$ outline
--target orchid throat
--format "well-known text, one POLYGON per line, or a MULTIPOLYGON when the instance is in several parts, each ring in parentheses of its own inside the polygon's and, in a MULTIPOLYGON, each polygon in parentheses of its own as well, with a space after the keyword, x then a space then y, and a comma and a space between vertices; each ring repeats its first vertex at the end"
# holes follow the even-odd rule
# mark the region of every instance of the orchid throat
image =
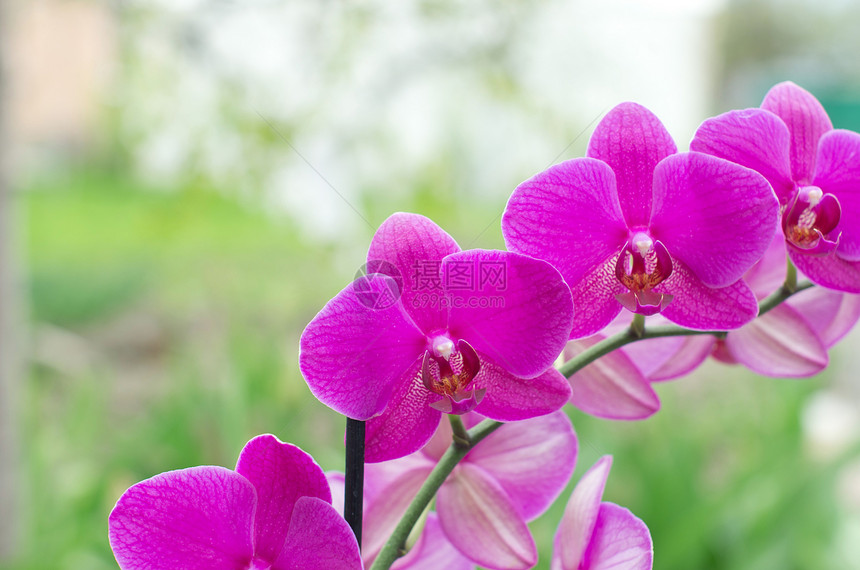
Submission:
POLYGON ((422 383, 431 392, 440 397, 429 405, 444 413, 460 415, 473 410, 483 398, 487 388, 477 388, 474 381, 481 368, 481 362, 474 348, 462 339, 455 342, 443 334, 432 339, 430 348, 425 351, 420 372, 422 383))
POLYGON ((622 249, 615 264, 615 275, 619 282, 627 288, 628 292, 616 295, 616 299, 627 309, 632 312, 648 316, 661 312, 673 300, 673 295, 655 292, 653 288, 667 279, 672 274, 673 266, 671 258, 665 246, 659 241, 654 241, 645 232, 636 232, 622 249))
POLYGON ((841 232, 834 232, 840 221, 841 215, 841 207, 836 197, 831 194, 824 194, 821 189, 816 186, 804 186, 799 189, 796 195, 784 210, 782 218, 782 226, 787 242, 807 255, 827 255, 837 247, 841 232))

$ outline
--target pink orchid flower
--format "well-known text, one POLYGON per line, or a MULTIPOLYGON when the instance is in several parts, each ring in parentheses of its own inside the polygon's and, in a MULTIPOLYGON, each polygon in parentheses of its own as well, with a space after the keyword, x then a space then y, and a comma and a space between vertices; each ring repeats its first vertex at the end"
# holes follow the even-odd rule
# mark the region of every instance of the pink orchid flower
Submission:
POLYGON ((781 224, 790 259, 814 283, 840 291, 860 293, 860 134, 846 130, 834 129, 828 115, 815 97, 794 83, 784 82, 775 86, 767 93, 760 108, 731 111, 705 121, 697 131, 691 144, 691 149, 721 157, 758 171, 768 179, 779 200, 782 209, 781 224))
POLYGON ((508 249, 546 260, 559 270, 570 287, 578 314, 570 338, 580 338, 599 332, 624 309, 644 315, 660 314, 686 328, 727 330, 737 328, 753 319, 757 312, 755 297, 740 277, 761 257, 776 230, 778 204, 766 180, 754 171, 702 153, 680 153, 659 119, 641 105, 625 102, 611 110, 597 126, 589 142, 587 157, 560 163, 520 184, 510 198, 501 223, 508 249))
POLYGON ((351 418, 366 421, 366 460, 372 463, 409 455, 427 443, 439 424, 442 413, 461 414, 473 410, 498 421, 520 420, 550 413, 564 405, 571 392, 565 378, 552 367, 569 335, 574 315, 569 291, 557 270, 545 262, 515 253, 485 250, 461 251, 455 240, 424 216, 400 213, 390 216, 377 230, 367 254, 370 274, 350 284, 325 306, 309 324, 301 336, 300 368, 313 394, 326 405, 351 418))
POLYGON ((601 501, 612 460, 611 456, 604 456, 583 476, 572 493, 555 536, 551 570, 651 570, 653 562, 653 548, 650 533, 646 525, 628 510, 613 503, 601 501))
POLYGON ((355 537, 346 522, 332 507, 329 486, 321 469, 307 453, 270 435, 261 435, 248 442, 242 451, 235 470, 212 466, 194 467, 163 473, 132 486, 121 496, 109 517, 109 540, 120 567, 124 570, 290 570, 355 570, 363 568, 355 537))

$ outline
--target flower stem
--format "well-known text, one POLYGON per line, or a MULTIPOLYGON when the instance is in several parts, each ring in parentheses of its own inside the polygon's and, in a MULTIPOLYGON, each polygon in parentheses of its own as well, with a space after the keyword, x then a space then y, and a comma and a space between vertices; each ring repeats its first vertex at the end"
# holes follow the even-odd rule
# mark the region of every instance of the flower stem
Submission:
MULTIPOLYGON (((504 424, 491 420, 485 420, 466 433, 467 445, 460 445, 456 439, 443 455, 422 486, 402 517, 392 534, 372 565, 370 570, 388 570, 397 558, 405 553, 405 544, 409 534, 425 509, 430 503, 445 480, 460 460, 476 445, 488 435, 504 424)), ((462 422, 458 416, 457 420, 462 428, 462 422)), ((456 424, 452 419, 452 428, 456 424)), ((456 434, 458 428, 454 428, 456 434)))
POLYGON ((464 447, 468 450, 472 444, 468 433, 459 415, 447 414, 453 431, 453 444, 456 446, 464 447))
POLYGON ((365 444, 365 422, 347 418, 346 431, 345 481, 344 498, 344 517, 352 530, 360 548, 362 537, 363 511, 363 491, 365 444))

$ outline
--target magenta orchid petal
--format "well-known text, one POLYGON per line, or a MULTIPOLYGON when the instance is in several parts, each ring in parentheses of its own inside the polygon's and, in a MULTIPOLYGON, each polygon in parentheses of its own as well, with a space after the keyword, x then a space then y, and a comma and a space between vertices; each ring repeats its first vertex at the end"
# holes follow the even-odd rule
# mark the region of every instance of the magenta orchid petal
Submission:
POLYGON ((824 369, 828 362, 826 349, 815 332, 797 311, 786 304, 781 304, 743 327, 728 334, 725 339, 725 346, 735 360, 756 372, 766 376, 779 377, 804 377, 813 375, 824 369))
POLYGON ((592 335, 602 330, 620 314, 623 308, 617 300, 616 295, 622 294, 628 290, 615 277, 615 268, 617 264, 618 254, 614 254, 596 267, 579 282, 571 284, 571 293, 576 312, 573 326, 570 336, 572 340, 592 335))
POLYGON ((555 165, 519 185, 510 197, 502 219, 502 229, 507 249, 546 260, 559 270, 567 283, 572 285, 580 281, 592 268, 617 252, 627 239, 627 232, 617 195, 614 172, 606 163, 590 158, 578 158, 555 165))
POLYGON ((517 509, 498 482, 489 474, 474 463, 461 463, 440 490, 437 496, 437 510, 442 528, 449 541, 462 553, 481 566, 499 570, 514 570, 530 568, 537 562, 537 550, 529 529, 517 509))
POLYGON ((562 410, 548 415, 502 426, 486 438, 467 455, 466 461, 478 465, 500 484, 525 521, 533 520, 547 509, 564 489, 574 470, 578 449, 578 443, 570 420, 562 410))
POLYGON ((246 568, 253 558, 252 530, 257 491, 247 479, 231 470, 220 467, 202 466, 163 473, 132 486, 121 497, 109 516, 109 540, 119 565, 124 570, 148 570, 154 568, 177 568, 200 570, 246 568))
POLYGON ((574 489, 568 502, 554 539, 554 552, 552 562, 552 570, 580 570, 583 561, 597 523, 601 500, 612 462, 612 456, 603 456, 584 474, 574 489))
POLYGON ((837 254, 844 259, 852 261, 860 261, 860 134, 844 130, 835 130, 827 133, 821 138, 818 149, 818 156, 813 184, 827 194, 835 196, 841 207, 841 218, 835 233, 841 232, 837 254))
POLYGON ((847 294, 818 287, 814 287, 792 296, 786 303, 797 311, 812 328, 825 347, 831 347, 849 332, 860 318, 860 295, 847 294))
POLYGON ((676 145, 662 123, 651 111, 640 105, 628 102, 615 106, 598 124, 589 142, 587 156, 607 163, 615 173, 619 201, 628 226, 647 226, 651 211, 652 193, 652 177, 655 166, 664 158, 677 152, 676 145))
POLYGON ((812 282, 827 288, 848 293, 860 293, 860 261, 848 261, 838 257, 838 252, 822 257, 811 256, 800 253, 794 248, 789 248, 788 253, 791 260, 800 271, 809 278, 812 282))
POLYGON ((677 295, 674 301, 661 314, 669 320, 682 326, 696 330, 729 330, 738 328, 755 318, 758 312, 758 305, 754 295, 747 284, 740 280, 726 287, 716 288, 706 287, 688 270, 684 264, 678 261, 671 277, 664 283, 659 286, 658 290, 673 291, 684 290, 684 295, 677 295))
POLYGON ((516 253, 498 251, 470 250, 447 256, 443 262, 443 276, 448 281, 453 273, 470 268, 472 281, 462 288, 449 286, 447 291, 451 304, 448 328, 453 336, 467 340, 479 352, 517 376, 528 378, 536 376, 553 364, 569 335, 573 320, 573 310, 570 292, 558 271, 546 262, 516 253))
POLYGON ((363 567, 357 542, 349 526, 330 504, 316 497, 300 497, 293 508, 285 543, 280 555, 271 567, 272 570, 356 570, 363 567))
POLYGON ((642 521, 627 509, 610 502, 603 502, 600 507, 591 541, 581 564, 576 570, 651 570, 653 563, 653 545, 649 529, 642 521))
POLYGON ((760 174, 722 159, 700 153, 681 153, 669 157, 660 162, 654 172, 654 203, 650 227, 652 236, 664 244, 673 257, 682 260, 696 277, 709 287, 724 287, 735 282, 760 258, 771 243, 777 227, 778 203, 768 183, 760 174), (729 235, 738 236, 742 239, 729 240, 729 235))
MULTIPOLYGON (((351 418, 365 420, 383 411, 391 398, 394 387, 403 374, 425 350, 426 339, 403 314, 399 304, 378 308, 368 307, 365 298, 358 296, 354 282, 346 287, 319 312, 305 329, 300 340, 300 368, 313 394, 330 408, 351 418)), ((391 278, 376 275, 359 280, 368 288, 361 291, 383 292, 388 290, 391 278)))
POLYGON ((512 375, 484 357, 481 372, 477 380, 483 386, 487 388, 486 396, 476 408, 477 412, 489 418, 499 421, 517 421, 544 415, 559 409, 569 400, 571 392, 567 379, 552 367, 548 369, 542 374, 532 379, 524 379, 512 375))
MULTIPOLYGON (((618 350, 610 353, 584 367, 569 379, 572 390, 571 403, 578 408, 594 416, 610 419, 632 420, 643 419, 652 415, 660 408, 660 402, 650 383, 626 352, 618 350)), ((600 339, 593 337, 569 342, 564 355, 569 358, 596 344, 600 339)))
POLYGON ((332 497, 323 471, 309 455, 294 445, 281 442, 273 435, 266 434, 255 437, 244 446, 237 463, 236 471, 250 481, 257 491, 257 503, 254 528, 255 552, 257 556, 270 561, 277 558, 284 544, 284 531, 290 523, 293 508, 299 498, 305 496, 316 497, 330 503, 332 497), (283 479, 286 472, 290 475, 290 485, 285 485, 283 479))
POLYGON ((667 359, 657 368, 646 375, 653 382, 668 381, 685 375, 691 372, 704 362, 713 349, 716 338, 709 335, 700 335, 696 336, 686 336, 681 346, 672 358, 667 359))
POLYGON ((420 330, 427 332, 445 328, 448 308, 421 302, 425 295, 441 295, 443 290, 439 268, 443 257, 461 250, 454 239, 432 221, 421 215, 409 213, 394 213, 382 223, 373 237, 368 253, 368 272, 381 271, 379 261, 384 261, 393 265, 402 280, 401 301, 405 309, 420 330))
POLYGON ((420 363, 416 361, 408 369, 393 396, 390 405, 380 414, 368 420, 366 426, 365 458, 367 462, 381 462, 405 456, 418 450, 429 441, 439 424, 442 412, 430 407, 430 402, 435 400, 436 395, 426 389, 419 378, 420 363))
POLYGON ((790 134, 784 122, 771 112, 760 109, 746 109, 728 112, 704 121, 697 130, 690 144, 690 150, 709 154, 755 170, 761 174, 769 181, 781 203, 787 203, 794 191, 794 184, 791 173, 790 156, 790 134))
POLYGON ((760 260, 744 275, 744 280, 749 286, 758 300, 762 300, 783 285, 787 274, 786 247, 784 236, 778 232, 760 260))
POLYGON ((812 179, 819 140, 825 133, 833 128, 827 113, 815 97, 805 90, 792 82, 783 82, 772 87, 764 98, 761 108, 773 113, 780 117, 788 127, 791 137, 791 152, 790 159, 793 179, 800 184, 808 184, 812 179))
POLYGON ((397 560, 392 566, 392 570, 474 570, 475 566, 473 562, 464 556, 450 543, 442 530, 436 513, 429 512, 422 534, 412 549, 403 557, 397 560))

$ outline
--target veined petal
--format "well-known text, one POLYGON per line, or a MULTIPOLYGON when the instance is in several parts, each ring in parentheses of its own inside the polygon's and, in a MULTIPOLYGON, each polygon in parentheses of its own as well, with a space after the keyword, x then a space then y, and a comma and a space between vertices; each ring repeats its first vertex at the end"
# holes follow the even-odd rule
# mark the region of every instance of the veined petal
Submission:
POLYGON ((794 295, 786 301, 786 304, 797 310, 804 320, 810 325, 825 347, 830 348, 854 327, 860 317, 860 295, 837 292, 821 287, 814 287, 794 295))
POLYGON ((511 195, 502 218, 502 230, 508 250, 545 260, 557 268, 569 285, 577 283, 605 259, 619 250, 627 240, 627 231, 617 194, 614 174, 608 165, 598 160, 587 158, 578 158, 555 165, 519 185, 511 195))
POLYGON ((788 127, 791 138, 791 152, 790 157, 793 179, 800 185, 806 184, 812 179, 819 140, 824 133, 832 129, 832 124, 826 112, 817 99, 807 91, 791 82, 786 81, 771 88, 764 98, 761 108, 774 113, 782 119, 788 127))
POLYGON ((330 504, 316 497, 301 497, 297 502, 293 511, 284 547, 279 557, 272 566, 272 570, 362 570, 363 566, 357 542, 349 526, 330 504))
POLYGON ((707 154, 722 158, 757 171, 768 180, 782 204, 787 203, 794 193, 794 184, 791 173, 790 156, 790 136, 787 126, 778 116, 762 109, 746 109, 728 112, 706 120, 698 128, 690 145, 690 150, 707 154))
POLYGON ((537 562, 537 551, 534 541, 524 520, 499 483, 479 467, 469 462, 459 465, 440 489, 437 498, 437 511, 442 528, 449 541, 463 554, 481 566, 497 570, 514 570, 530 568, 537 562))
POLYGON ((222 467, 202 466, 162 473, 132 486, 121 496, 109 517, 109 543, 122 570, 148 570, 154 568, 180 568, 192 570, 203 570, 244 568, 251 561, 253 554, 252 530, 256 496, 254 486, 242 475, 222 467))
POLYGON ((446 290, 451 306, 448 327, 451 336, 466 340, 476 351, 485 355, 514 375, 527 378, 536 376, 551 366, 563 348, 572 327, 573 310, 570 292, 558 271, 546 262, 516 253, 485 250, 470 250, 447 256, 443 262, 443 275, 446 280, 456 273, 470 271, 474 280, 467 286, 454 288, 449 282, 446 290))
MULTIPOLYGON (((426 339, 405 316, 399 303, 381 308, 368 307, 363 297, 358 295, 355 282, 344 289, 321 310, 307 326, 301 336, 299 361, 301 371, 314 395, 322 402, 336 411, 354 419, 365 420, 381 412, 386 407, 398 381, 425 349, 426 339)), ((361 293, 368 291, 387 291, 391 280, 387 277, 377 275, 361 278, 361 293)))
POLYGON ((605 484, 612 464, 612 456, 602 456, 582 477, 574 489, 568 502, 554 539, 554 552, 552 564, 552 570, 579 570, 595 529, 605 484))
POLYGON ((406 311, 423 332, 428 333, 445 327, 448 308, 421 301, 425 295, 437 295, 441 298, 443 291, 439 269, 441 261, 447 255, 461 250, 453 238, 428 218, 417 214, 405 213, 394 213, 381 224, 371 242, 368 253, 368 271, 381 271, 377 261, 386 261, 394 266, 402 279, 401 300, 406 311))
POLYGON ((587 156, 607 163, 615 173, 618 191, 618 196, 627 225, 631 227, 647 225, 651 211, 652 195, 652 179, 655 166, 664 158, 677 152, 677 147, 665 127, 653 113, 639 104, 627 102, 621 104, 610 110, 597 126, 589 142, 587 156))
POLYGON ((580 281, 570 286, 571 293, 575 309, 575 316, 570 338, 576 339, 592 335, 602 330, 617 317, 623 308, 615 296, 627 291, 626 287, 617 279, 615 270, 620 250, 604 261, 580 281))
POLYGON ((650 227, 652 237, 661 241, 673 257, 682 260, 701 282, 710 287, 723 287, 735 282, 762 256, 771 243, 777 227, 778 203, 767 181, 759 174, 751 170, 709 155, 690 152, 670 156, 657 165, 654 175, 654 203, 650 227))
POLYGON ((821 257, 805 255, 798 252, 793 248, 789 248, 789 257, 796 267, 814 283, 827 288, 848 293, 860 293, 860 261, 850 261, 840 258, 837 252, 821 257))
POLYGON ((578 443, 570 420, 562 410, 545 416, 502 426, 478 444, 466 457, 465 461, 479 466, 499 483, 525 520, 530 521, 542 514, 554 501, 563 490, 574 471, 578 449, 578 443))
POLYGON ((405 556, 397 560, 392 566, 392 570, 474 570, 475 566, 469 559, 465 557, 450 543, 442 530, 436 512, 429 512, 427 518, 424 529, 416 544, 405 556))
POLYGON ((649 530, 643 522, 627 509, 610 502, 605 502, 600 505, 596 526, 584 558, 584 564, 578 567, 583 570, 651 570, 653 563, 653 545, 649 530))
POLYGON ((860 261, 860 134, 842 129, 828 132, 820 139, 813 183, 825 193, 830 193, 837 198, 841 207, 840 223, 833 232, 837 234, 841 231, 837 254, 845 260, 860 261))
MULTIPOLYGON (((660 408, 660 402, 649 381, 624 351, 616 350, 589 364, 569 378, 572 390, 571 403, 578 408, 592 415, 603 418, 628 420, 643 419, 652 415, 660 408)), ((592 337, 569 342, 565 352, 565 357, 572 357, 597 343, 599 339, 592 337)))
POLYGON ((753 320, 758 313, 758 305, 752 291, 742 279, 725 287, 715 288, 708 287, 701 283, 680 260, 675 260, 672 276, 654 290, 675 295, 673 302, 660 313, 672 322, 694 330, 727 330, 736 329, 753 320))
POLYGON ((744 326, 728 334, 725 339, 725 345, 735 360, 762 375, 774 377, 806 377, 818 373, 827 366, 828 360, 826 349, 815 332, 796 310, 783 303, 744 326))
POLYGON ((366 428, 365 460, 370 463, 385 461, 402 457, 417 451, 429 441, 439 424, 442 412, 430 407, 435 395, 425 388, 419 377, 418 372, 421 364, 420 360, 416 360, 404 375, 388 407, 380 414, 367 421, 366 428))
POLYGON ((271 434, 256 436, 246 444, 241 453, 235 471, 251 481, 257 492, 257 504, 254 527, 255 555, 269 561, 276 560, 283 546, 294 506, 301 496, 313 496, 330 503, 332 498, 324 473, 310 455, 294 445, 281 442, 271 434))
POLYGON ((487 358, 482 357, 482 367, 477 380, 478 385, 487 389, 486 395, 477 407, 475 411, 489 418, 499 421, 518 421, 548 414, 562 408, 570 397, 570 387, 565 377, 551 367, 535 378, 525 379, 513 375, 487 358))

